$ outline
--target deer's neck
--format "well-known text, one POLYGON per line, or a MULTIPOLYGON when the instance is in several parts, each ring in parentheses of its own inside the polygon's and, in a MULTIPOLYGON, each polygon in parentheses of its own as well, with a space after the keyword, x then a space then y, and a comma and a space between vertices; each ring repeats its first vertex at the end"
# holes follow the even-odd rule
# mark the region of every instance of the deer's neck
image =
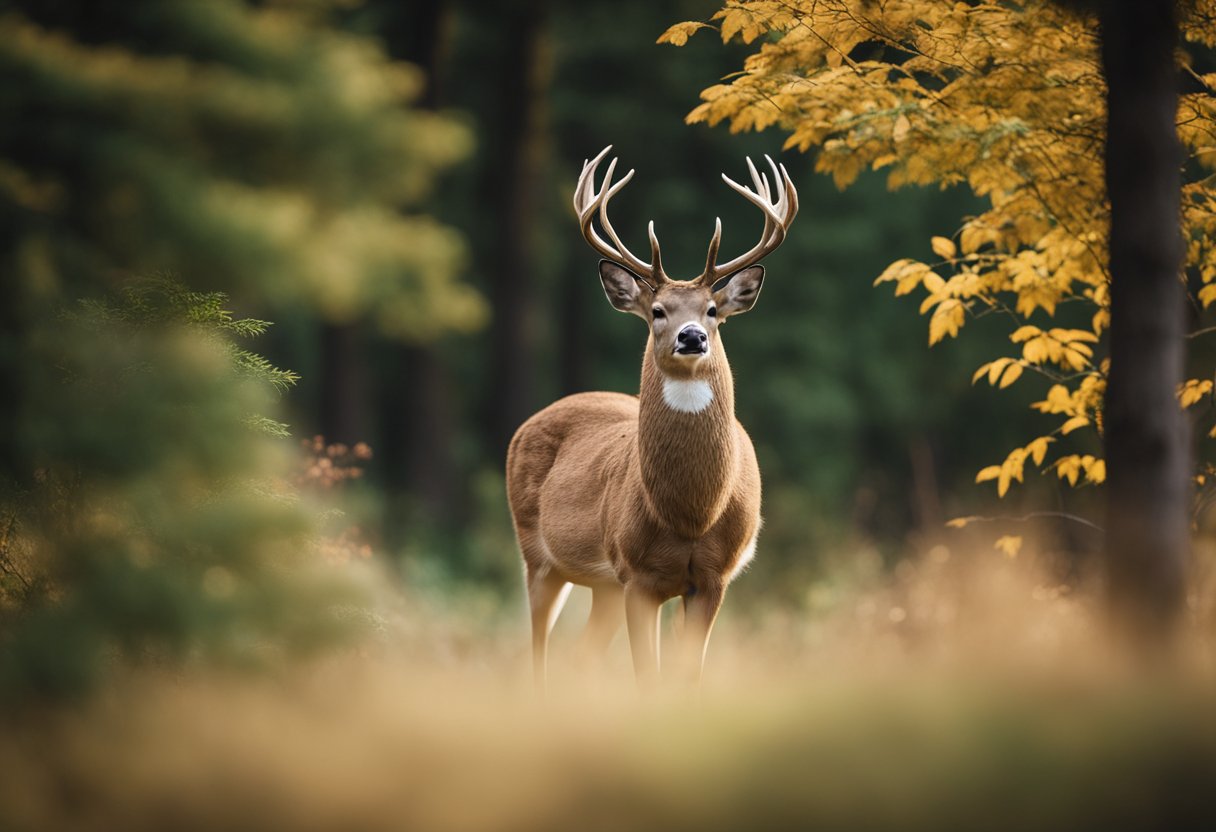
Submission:
POLYGON ((653 362, 651 344, 647 345, 642 372, 638 437, 640 469, 649 504, 659 520, 684 537, 701 537, 721 515, 729 499, 737 464, 737 437, 734 414, 733 379, 719 340, 705 361, 710 362, 695 378, 679 379, 666 377, 653 362))

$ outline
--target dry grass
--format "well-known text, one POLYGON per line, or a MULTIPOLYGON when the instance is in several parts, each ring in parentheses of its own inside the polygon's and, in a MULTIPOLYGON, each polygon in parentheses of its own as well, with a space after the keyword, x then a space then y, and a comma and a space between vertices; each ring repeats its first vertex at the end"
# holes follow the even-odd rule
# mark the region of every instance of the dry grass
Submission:
POLYGON ((720 623, 702 696, 674 689, 643 699, 630 680, 622 638, 599 673, 578 673, 558 645, 553 691, 543 703, 529 689, 521 623, 494 631, 479 615, 445 612, 458 604, 384 596, 385 631, 359 653, 257 679, 198 674, 130 676, 86 708, 40 715, 0 738, 0 829, 553 830, 891 828, 1076 829, 1090 826, 1176 828, 1184 821, 1216 820, 1216 714, 1204 640, 1194 637, 1182 669, 1166 679, 1137 676, 1105 645, 1083 589, 1063 588, 1015 560, 950 557, 939 548, 870 590, 837 597, 809 618, 800 613, 735 614, 720 623))

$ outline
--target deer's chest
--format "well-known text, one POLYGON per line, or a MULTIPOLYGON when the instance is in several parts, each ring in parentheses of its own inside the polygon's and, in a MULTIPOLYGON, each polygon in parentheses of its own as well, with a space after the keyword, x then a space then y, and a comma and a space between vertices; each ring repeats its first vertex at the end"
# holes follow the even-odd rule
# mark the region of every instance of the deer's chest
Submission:
POLYGON ((623 569, 617 570, 635 579, 640 579, 662 598, 669 598, 685 594, 690 588, 728 584, 754 552, 756 537, 760 526, 759 506, 737 496, 731 500, 716 522, 703 534, 697 537, 681 535, 661 524, 650 521, 637 523, 621 543, 618 554, 623 569))

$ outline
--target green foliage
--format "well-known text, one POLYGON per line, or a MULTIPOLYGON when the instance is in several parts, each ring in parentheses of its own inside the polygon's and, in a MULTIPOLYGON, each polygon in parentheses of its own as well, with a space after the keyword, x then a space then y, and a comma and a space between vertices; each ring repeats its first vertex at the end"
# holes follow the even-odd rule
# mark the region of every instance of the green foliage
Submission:
POLYGON ((171 271, 193 286, 224 288, 239 298, 303 306, 333 320, 348 321, 367 314, 390 335, 421 339, 478 326, 486 315, 480 296, 455 279, 465 257, 461 237, 420 211, 438 173, 468 155, 470 131, 450 117, 409 108, 422 83, 416 69, 389 61, 376 43, 332 27, 333 2, 264 4, 239 0, 144 0, 105 4, 75 0, 58 3, 16 2, 0 20, 0 220, 18 272, 39 285, 105 280, 115 269, 129 273, 171 271))
MULTIPOLYGON (((295 372, 278 368, 262 356, 241 347, 234 339, 245 339, 264 335, 272 323, 251 318, 234 318, 233 313, 224 308, 228 298, 224 292, 191 292, 176 279, 162 276, 134 280, 122 288, 116 301, 81 300, 79 304, 83 313, 75 316, 77 322, 99 331, 115 326, 131 330, 180 325, 216 344, 227 353, 235 372, 282 393, 294 386, 301 378, 295 372)), ((247 422, 277 435, 288 436, 287 426, 262 416, 251 416, 247 422)))
POLYGON ((15 424, 24 462, 0 480, 0 699, 58 697, 85 692, 116 663, 182 661, 264 662, 329 642, 344 631, 335 607, 347 594, 317 569, 314 522, 288 483, 293 458, 280 438, 287 428, 276 419, 276 389, 296 378, 232 342, 233 338, 265 330, 265 322, 234 319, 220 293, 195 294, 164 278, 137 282, 113 299, 84 303, 30 327, 20 370, 26 381, 15 424))

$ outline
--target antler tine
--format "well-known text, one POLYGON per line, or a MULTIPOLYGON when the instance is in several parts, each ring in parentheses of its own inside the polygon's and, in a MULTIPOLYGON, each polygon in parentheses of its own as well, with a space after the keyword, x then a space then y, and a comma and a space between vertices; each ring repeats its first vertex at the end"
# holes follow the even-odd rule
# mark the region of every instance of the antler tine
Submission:
POLYGON ((661 263, 661 256, 660 245, 654 227, 654 221, 650 220, 648 226, 648 235, 651 247, 652 261, 651 265, 654 274, 659 275, 664 274, 661 263))
POLYGON ((784 166, 777 165, 770 156, 765 155, 775 179, 771 188, 765 175, 760 173, 748 157, 747 162, 755 190, 739 184, 724 174, 722 178, 730 187, 763 211, 765 218, 765 223, 758 243, 749 251, 723 265, 716 264, 716 257, 720 241, 720 222, 717 227, 711 244, 705 272, 700 279, 702 284, 711 284, 718 279, 755 263, 775 250, 784 240, 789 227, 797 213, 798 201, 796 190, 784 166), (779 194, 774 203, 773 194, 776 190, 779 194))
POLYGON ((763 197, 766 201, 771 202, 771 195, 765 177, 757 170, 749 156, 746 161, 751 174, 756 194, 763 197))
MULTIPOLYGON (((789 181, 788 174, 784 173, 784 168, 778 166, 767 153, 765 156, 774 177, 773 184, 773 192, 780 186, 781 192, 777 202, 776 212, 784 217, 789 207, 789 189, 785 186, 789 181)), ((792 214, 785 223, 786 228, 793 218, 792 214)))
POLYGON ((605 155, 612 149, 612 145, 608 145, 590 161, 584 160, 582 171, 575 189, 573 201, 576 212, 581 218, 587 202, 593 195, 591 186, 594 180, 594 172, 605 155))
POLYGON ((784 178, 786 195, 790 207, 789 219, 791 223, 796 216, 799 209, 799 201, 797 192, 783 164, 779 164, 780 171, 784 178))
POLYGON ((722 227, 720 217, 715 219, 715 231, 709 246, 705 270, 704 275, 711 275, 714 271, 718 252, 721 240, 722 227))
POLYGON ((658 242, 653 230, 653 222, 649 231, 653 263, 647 263, 628 250, 615 231, 608 216, 608 205, 612 197, 631 180, 634 174, 632 169, 617 183, 612 182, 618 160, 614 157, 609 164, 600 188, 595 189, 595 173, 599 163, 611 149, 611 145, 605 148, 590 162, 585 162, 575 189, 574 204, 584 238, 595 250, 608 259, 626 267, 641 277, 657 282, 664 282, 668 279, 662 271, 658 242), (605 241, 594 228, 594 220, 597 215, 602 228, 609 239, 605 241))

